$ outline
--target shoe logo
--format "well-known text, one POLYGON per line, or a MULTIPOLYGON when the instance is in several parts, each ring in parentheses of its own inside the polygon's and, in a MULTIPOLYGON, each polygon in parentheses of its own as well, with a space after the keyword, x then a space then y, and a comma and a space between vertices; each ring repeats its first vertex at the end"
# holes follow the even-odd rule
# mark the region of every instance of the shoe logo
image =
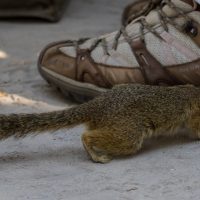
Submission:
POLYGON ((200 69, 200 65, 194 65, 196 66, 192 66, 187 68, 180 68, 180 72, 184 73, 182 72, 188 72, 198 69, 200 69))

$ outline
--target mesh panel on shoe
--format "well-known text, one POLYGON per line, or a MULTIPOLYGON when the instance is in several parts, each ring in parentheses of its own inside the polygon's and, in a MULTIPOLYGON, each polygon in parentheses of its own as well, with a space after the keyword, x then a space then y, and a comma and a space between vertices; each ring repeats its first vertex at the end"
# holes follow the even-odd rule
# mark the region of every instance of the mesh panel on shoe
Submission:
POLYGON ((141 23, 137 22, 137 23, 130 25, 129 24, 126 28, 126 32, 127 30, 128 35, 131 39, 137 36, 139 36, 139 32, 141 25, 141 23))
POLYGON ((178 51, 173 47, 170 46, 171 51, 174 58, 176 62, 176 64, 181 64, 190 62, 191 60, 178 51))
POLYGON ((81 49, 85 49, 90 48, 90 47, 96 39, 97 38, 92 38, 86 41, 82 44, 80 46, 81 49))
POLYGON ((132 67, 139 67, 139 65, 135 57, 129 44, 128 43, 124 43, 119 45, 118 44, 117 51, 118 53, 122 55, 122 57, 126 60, 131 64, 134 66, 132 67))
MULTIPOLYGON (((169 28, 169 32, 175 39, 176 37, 176 40, 180 41, 183 45, 199 55, 200 55, 200 48, 191 40, 189 36, 182 32, 181 32, 172 26, 170 25, 168 26, 169 28)), ((182 63, 177 63, 180 64, 182 63)))
POLYGON ((167 61, 161 45, 161 39, 160 39, 151 33, 147 33, 145 36, 145 43, 148 50, 154 58, 157 58, 155 59, 161 63, 161 64, 165 66, 167 65, 167 61))
POLYGON ((67 55, 71 57, 76 57, 76 51, 74 47, 75 46, 72 46, 68 47, 63 47, 59 48, 60 51, 67 55))
POLYGON ((155 11, 151 11, 147 17, 146 18, 146 22, 152 25, 154 25, 160 22, 158 13, 155 11))
POLYGON ((104 51, 102 47, 100 46, 98 46, 98 47, 94 49, 91 53, 91 57, 93 58, 94 62, 101 63, 101 60, 104 55, 104 51))
MULTIPOLYGON (((122 43, 117 46, 117 51, 122 57, 122 58, 131 64, 132 64, 133 67, 139 67, 139 65, 136 60, 135 56, 134 56, 129 44, 127 43, 122 43)), ((104 54, 103 48, 100 46, 98 47, 92 51, 91 55, 93 59, 96 63, 101 63, 102 58, 104 54)), ((124 67, 121 64, 112 59, 112 57, 108 57, 108 58, 105 64, 117 67, 124 67)))

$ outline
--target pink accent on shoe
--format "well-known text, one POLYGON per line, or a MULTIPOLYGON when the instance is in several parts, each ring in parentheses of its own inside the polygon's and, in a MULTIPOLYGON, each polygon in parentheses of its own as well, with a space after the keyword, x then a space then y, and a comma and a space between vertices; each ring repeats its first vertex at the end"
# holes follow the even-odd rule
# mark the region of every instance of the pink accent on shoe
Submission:
POLYGON ((161 43, 164 55, 165 55, 167 61, 167 65, 175 65, 176 63, 176 62, 172 54, 168 43, 164 41, 161 42, 161 43))
POLYGON ((101 63, 104 64, 106 64, 107 60, 108 60, 109 56, 110 55, 106 54, 101 58, 101 63))
POLYGON ((119 63, 123 66, 127 67, 131 67, 132 65, 121 56, 118 52, 113 49, 109 50, 108 51, 108 52, 112 58, 114 60, 118 63, 119 63))
POLYGON ((188 58, 192 60, 195 60, 199 58, 199 56, 194 52, 189 49, 179 42, 168 33, 168 32, 165 31, 159 35, 170 45, 179 51, 188 58))

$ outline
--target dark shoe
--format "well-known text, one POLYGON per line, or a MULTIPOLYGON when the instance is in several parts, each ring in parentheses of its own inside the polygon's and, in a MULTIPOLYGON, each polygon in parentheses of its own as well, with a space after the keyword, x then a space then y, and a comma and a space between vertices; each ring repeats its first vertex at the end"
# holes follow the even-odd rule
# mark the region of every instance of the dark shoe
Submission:
POLYGON ((177 0, 166 1, 161 7, 151 12, 145 17, 138 19, 137 22, 133 22, 126 27, 116 32, 96 38, 74 41, 67 40, 50 44, 41 52, 38 63, 39 72, 46 81, 55 87, 60 89, 65 95, 72 96, 79 102, 84 102, 112 88, 114 85, 126 83, 135 83, 153 85, 164 85, 168 86, 172 85, 191 84, 196 86, 200 86, 200 11, 199 7, 195 1, 189 0, 185 1, 177 0))
POLYGON ((24 17, 29 17, 40 18, 54 22, 59 20, 61 17, 65 9, 68 2, 68 0, 3 0, 1 1, 0 2, 0 18, 5 18, 24 17))

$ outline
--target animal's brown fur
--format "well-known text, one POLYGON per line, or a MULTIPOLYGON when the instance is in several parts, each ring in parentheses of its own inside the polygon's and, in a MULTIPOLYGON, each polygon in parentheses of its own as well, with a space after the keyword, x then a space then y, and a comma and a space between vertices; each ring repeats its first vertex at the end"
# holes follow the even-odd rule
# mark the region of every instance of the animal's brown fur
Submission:
POLYGON ((126 155, 134 153, 140 149, 144 139, 152 136, 156 136, 165 132, 172 135, 173 131, 183 125, 187 127, 190 132, 200 138, 200 90, 191 85, 168 87, 150 86, 134 84, 115 86, 111 91, 103 94, 93 100, 78 106, 66 110, 36 114, 20 114, 0 115, 0 140, 13 136, 17 138, 21 138, 34 133, 38 133, 46 131, 55 131, 64 128, 69 128, 76 125, 85 123, 89 129, 82 135, 82 141, 85 148, 91 156, 93 161, 105 163, 109 161, 112 155, 126 155), (96 147, 106 153, 104 154, 97 154, 93 147, 96 147))

